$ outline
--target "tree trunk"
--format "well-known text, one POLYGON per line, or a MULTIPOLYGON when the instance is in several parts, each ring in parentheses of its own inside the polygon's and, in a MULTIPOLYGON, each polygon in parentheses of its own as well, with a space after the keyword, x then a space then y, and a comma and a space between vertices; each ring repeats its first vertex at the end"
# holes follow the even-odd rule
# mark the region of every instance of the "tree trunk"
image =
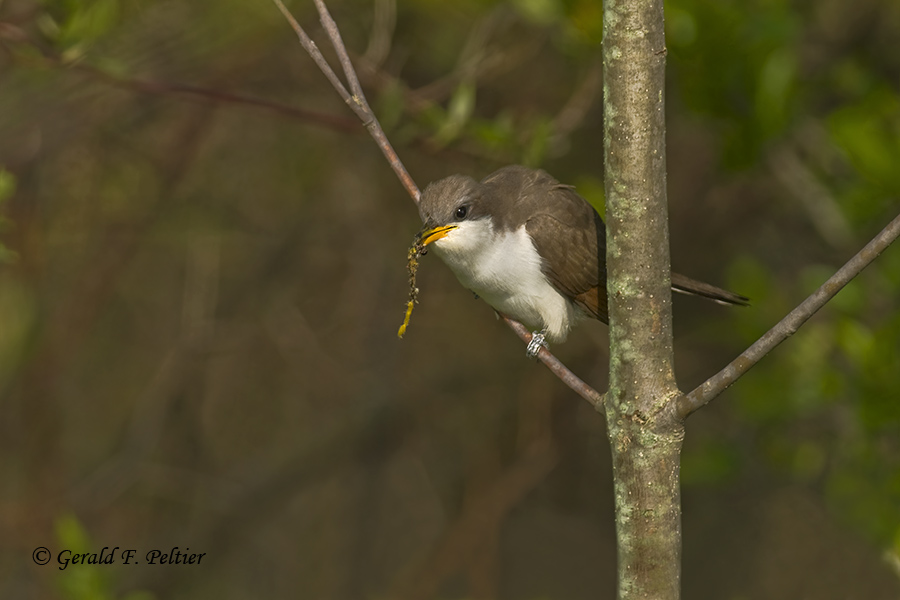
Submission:
POLYGON ((681 545, 679 463, 683 429, 670 408, 650 422, 642 422, 638 415, 629 416, 613 410, 607 411, 609 433, 613 456, 618 562, 618 599, 646 598, 673 600, 680 597, 681 545))
POLYGON ((611 355, 610 360, 610 387, 605 404, 610 441, 612 445, 618 548, 618 597, 622 600, 635 598, 678 599, 680 591, 680 519, 679 462, 683 428, 672 401, 679 395, 673 372, 669 251, 666 200, 664 84, 665 66, 665 44, 662 0, 604 1, 604 141, 608 247, 607 254, 611 355))

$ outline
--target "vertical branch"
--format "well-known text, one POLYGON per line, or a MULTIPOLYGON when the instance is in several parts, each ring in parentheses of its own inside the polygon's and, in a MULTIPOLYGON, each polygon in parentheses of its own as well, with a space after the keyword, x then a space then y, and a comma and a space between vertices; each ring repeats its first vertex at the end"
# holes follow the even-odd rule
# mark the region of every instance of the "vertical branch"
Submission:
MULTIPOLYGON (((613 356, 612 385, 619 388, 632 383, 633 375, 644 375, 640 390, 652 393, 664 385, 674 389, 672 348, 670 276, 665 167, 664 76, 665 63, 661 0, 649 0, 625 3, 608 1, 604 21, 604 137, 608 243, 607 258, 609 277, 611 343, 619 347, 613 356), (639 345, 627 353, 623 346, 627 339, 639 345)), ((642 406, 641 410, 654 411, 665 401, 658 398, 655 406, 642 406)))
POLYGON ((618 596, 621 600, 635 598, 678 599, 680 584, 680 525, 679 458, 683 429, 672 400, 679 395, 673 373, 669 251, 666 200, 664 95, 665 49, 662 0, 605 0, 603 51, 604 83, 604 147, 607 208, 607 255, 610 332, 610 386, 605 405, 613 456, 618 548, 618 596))

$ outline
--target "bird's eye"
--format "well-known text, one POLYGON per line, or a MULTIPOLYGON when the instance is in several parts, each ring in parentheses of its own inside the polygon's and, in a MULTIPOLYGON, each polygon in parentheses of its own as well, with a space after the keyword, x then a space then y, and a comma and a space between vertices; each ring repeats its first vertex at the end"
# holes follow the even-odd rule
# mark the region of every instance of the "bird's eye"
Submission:
POLYGON ((461 220, 465 219, 467 215, 468 211, 467 206, 463 205, 456 208, 455 215, 456 219, 461 220))

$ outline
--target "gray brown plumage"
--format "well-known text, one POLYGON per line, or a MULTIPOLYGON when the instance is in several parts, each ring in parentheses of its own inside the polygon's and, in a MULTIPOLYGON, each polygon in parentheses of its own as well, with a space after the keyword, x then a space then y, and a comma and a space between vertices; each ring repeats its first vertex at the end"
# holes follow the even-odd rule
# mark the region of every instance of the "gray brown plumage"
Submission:
MULTIPOLYGON (((608 322, 605 257, 605 225, 593 207, 570 186, 562 184, 545 172, 520 166, 507 166, 489 175, 479 182, 465 176, 455 175, 430 184, 422 196, 420 211, 427 232, 441 226, 440 241, 435 245, 462 282, 502 312, 519 309, 521 315, 509 314, 529 325, 547 329, 550 310, 540 308, 547 305, 546 298, 530 301, 514 297, 531 294, 531 288, 516 285, 516 277, 509 281, 501 271, 505 269, 518 269, 519 279, 527 279, 530 273, 524 258, 508 261, 502 257, 497 258, 492 248, 501 246, 500 240, 510 248, 521 248, 522 241, 510 242, 523 227, 537 253, 541 272, 553 287, 570 305, 603 322, 608 322), (479 236, 498 241, 491 244, 478 243, 479 236), (466 222, 489 224, 475 228, 466 222)), ((747 298, 708 284, 672 273, 672 290, 697 295, 725 304, 748 305, 747 298)), ((515 250, 525 257, 528 248, 515 250)), ((570 319, 565 319, 564 329, 568 331, 570 319)), ((555 337, 564 339, 565 332, 555 337)))

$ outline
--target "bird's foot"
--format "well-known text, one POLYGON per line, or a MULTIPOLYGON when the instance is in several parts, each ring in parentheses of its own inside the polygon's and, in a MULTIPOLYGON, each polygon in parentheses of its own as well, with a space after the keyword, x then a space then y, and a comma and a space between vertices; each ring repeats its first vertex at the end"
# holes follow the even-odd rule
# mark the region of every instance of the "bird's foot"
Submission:
POLYGON ((541 348, 549 348, 549 346, 545 339, 545 334, 541 331, 532 332, 532 338, 526 348, 526 356, 529 358, 536 358, 541 348))

